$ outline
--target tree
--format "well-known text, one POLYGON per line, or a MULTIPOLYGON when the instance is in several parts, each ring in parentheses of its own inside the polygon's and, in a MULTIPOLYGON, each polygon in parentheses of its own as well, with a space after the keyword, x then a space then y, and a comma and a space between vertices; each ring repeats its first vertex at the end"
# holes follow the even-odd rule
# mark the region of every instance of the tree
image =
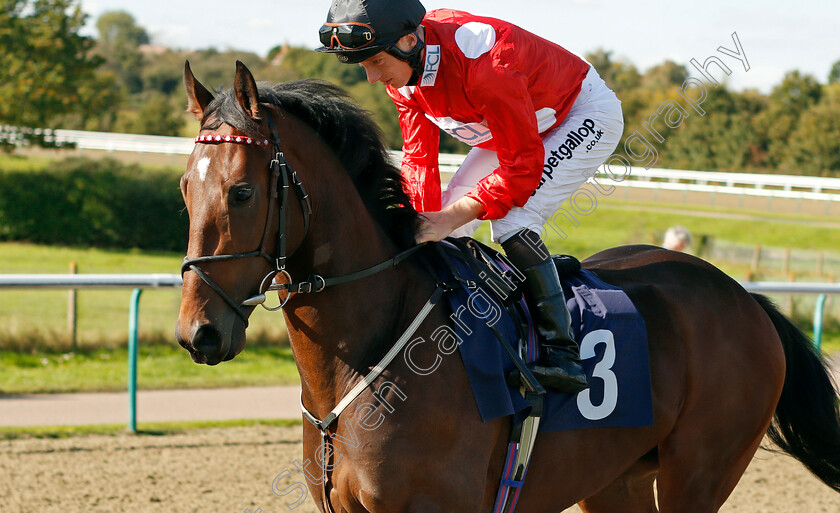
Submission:
POLYGON ((829 72, 828 79, 828 84, 835 84, 840 83, 840 60, 837 60, 832 66, 829 72))
POLYGON ((131 93, 141 92, 143 88, 141 73, 143 66, 143 57, 139 49, 140 45, 148 44, 150 39, 145 29, 137 25, 134 19, 129 13, 122 11, 109 11, 99 17, 96 24, 99 35, 98 50, 106 62, 106 68, 114 72, 123 86, 131 93))
POLYGON ((112 73, 97 71, 90 80, 80 85, 79 90, 80 100, 77 111, 56 117, 53 123, 54 126, 66 129, 103 131, 111 131, 118 116, 118 112, 125 100, 117 83, 117 79, 112 73))
POLYGON ((787 169, 799 173, 824 176, 829 175, 835 176, 840 175, 840 83, 834 83, 824 86, 824 93, 819 103, 813 105, 802 114, 795 130, 791 136, 788 145, 787 158, 784 163, 787 169))
POLYGON ((786 74, 781 84, 775 87, 770 95, 770 99, 778 104, 779 108, 785 112, 798 116, 807 109, 819 101, 822 91, 821 87, 817 80, 811 75, 803 75, 798 71, 793 71, 786 74))
POLYGON ((680 85, 688 78, 688 73, 685 66, 677 64, 669 60, 661 64, 648 69, 642 77, 642 84, 647 88, 655 90, 667 90, 680 85))
POLYGON ((183 100, 179 101, 177 107, 167 96, 155 91, 150 91, 134 97, 132 103, 137 107, 133 110, 124 109, 120 112, 114 128, 117 132, 171 136, 180 136, 185 120, 185 113, 183 108, 183 100))
MULTIPOLYGON (((211 90, 226 88, 232 87, 236 60, 240 60, 262 81, 263 70, 266 66, 266 62, 254 53, 233 50, 222 52, 212 48, 191 52, 188 56, 192 68, 197 71, 197 78, 211 90)), ((183 76, 183 60, 176 69, 179 73, 179 84, 183 76)), ((183 86, 178 86, 178 93, 183 99, 183 86)))
POLYGON ((621 61, 613 61, 612 56, 613 52, 599 49, 594 52, 585 55, 585 59, 597 70, 599 74, 609 87, 618 93, 638 87, 641 82, 641 76, 635 66, 629 63, 621 61))
MULTIPOLYGON (((295 71, 305 78, 321 78, 346 88, 361 82, 366 82, 366 76, 364 70, 359 66, 343 64, 333 55, 316 52, 302 48, 290 48, 285 51, 281 62, 282 66, 295 71)), ((275 49, 268 54, 275 56, 281 50, 275 49)))
POLYGON ((124 11, 110 11, 101 15, 97 21, 97 29, 99 33, 99 42, 112 47, 120 47, 125 46, 138 47, 144 44, 149 44, 150 39, 145 29, 139 26, 131 15, 124 11))
POLYGON ((693 112, 676 131, 663 134, 668 138, 661 148, 659 166, 686 169, 732 171, 741 170, 751 165, 755 149, 758 144, 758 135, 751 127, 751 119, 763 106, 762 100, 751 93, 736 93, 723 88, 709 89, 703 107, 706 112, 703 116, 693 112))
POLYGON ((84 25, 86 17, 74 0, 5 0, 0 7, 0 123, 24 127, 46 128, 62 116, 85 112, 90 106, 88 95, 98 93, 85 87, 96 81, 95 71, 102 60, 90 55, 89 51, 93 45, 93 40, 78 34, 84 25))
POLYGON ((755 118, 753 123, 756 130, 760 135, 767 155, 767 162, 772 168, 777 168, 787 160, 787 147, 789 138, 796 127, 801 115, 819 101, 822 92, 822 88, 815 78, 809 75, 803 75, 798 71, 793 71, 786 74, 782 82, 774 88, 769 96, 767 109, 755 118))
MULTIPOLYGON (((142 71, 143 93, 155 91, 176 98, 181 101, 185 99, 184 95, 183 76, 184 64, 187 59, 194 63, 192 55, 186 51, 167 50, 147 57, 142 71)), ((233 68, 233 61, 229 61, 228 67, 233 68)))

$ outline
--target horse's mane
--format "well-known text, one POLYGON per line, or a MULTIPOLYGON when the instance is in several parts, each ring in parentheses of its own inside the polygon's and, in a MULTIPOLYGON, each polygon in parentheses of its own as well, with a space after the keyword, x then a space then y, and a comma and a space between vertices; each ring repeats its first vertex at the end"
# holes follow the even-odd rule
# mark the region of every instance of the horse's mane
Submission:
MULTIPOLYGON (((258 87, 260 102, 275 105, 299 118, 313 128, 335 153, 354 183, 358 192, 374 218, 401 250, 415 245, 415 234, 419 221, 419 215, 412 206, 405 191, 399 170, 391 163, 381 130, 366 111, 354 104, 341 88, 320 80, 306 79, 278 84, 270 87, 262 85, 258 87)), ((208 108, 205 115, 205 123, 212 120, 211 128, 223 122, 250 136, 257 136, 260 132, 260 125, 250 118, 239 105, 232 90, 220 92, 208 108)))

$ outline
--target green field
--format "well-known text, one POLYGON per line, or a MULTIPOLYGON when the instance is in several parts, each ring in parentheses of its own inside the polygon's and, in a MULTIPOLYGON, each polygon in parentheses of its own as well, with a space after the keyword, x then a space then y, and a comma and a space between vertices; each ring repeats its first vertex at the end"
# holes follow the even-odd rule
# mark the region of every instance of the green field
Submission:
MULTIPOLYGON (((138 346, 138 388, 146 389, 293 385, 300 382, 290 347, 250 346, 233 360, 213 367, 193 363, 186 351, 176 344, 149 343, 138 346)), ((113 391, 126 390, 128 373, 127 350, 123 347, 111 349, 99 349, 60 353, 48 352, 25 353, 14 351, 0 351, 0 394, 113 391)))
MULTIPOLYGON (((564 218, 558 225, 568 236, 564 242, 556 231, 549 230, 548 244, 552 251, 573 254, 582 259, 605 248, 623 244, 656 243, 666 228, 674 224, 690 226, 696 237, 711 235, 720 240, 749 245, 759 241, 768 246, 790 246, 814 251, 840 248, 840 230, 808 225, 808 218, 788 218, 787 222, 780 222, 778 216, 755 214, 750 221, 720 217, 724 212, 708 212, 719 217, 697 217, 702 211, 680 214, 658 212, 645 205, 604 204, 590 215, 579 220, 580 226, 574 227, 564 218)), ((3 242, 0 246, 0 273, 67 273, 70 262, 77 262, 79 273, 177 273, 182 259, 181 254, 70 248, 3 242)), ((51 347, 67 351, 67 318, 68 292, 59 290, 27 291, 0 290, 0 348, 51 347)), ((78 292, 78 340, 81 347, 117 346, 126 342, 131 290, 83 290, 78 292)), ((140 335, 143 340, 171 340, 180 300, 179 290, 148 290, 143 292, 140 305, 140 335)), ((281 313, 269 313, 257 308, 249 333, 250 338, 282 341, 286 336, 281 313)), ((736 279, 744 280, 749 270, 749 261, 710 260, 736 279)), ((768 269, 761 274, 763 279, 787 279, 781 274, 768 269)), ((824 274, 837 274, 840 269, 826 264, 824 274)), ((488 239, 488 230, 485 225, 476 237, 488 239)), ((809 281, 825 281, 826 277, 802 276, 809 281)), ((804 303, 812 302, 813 298, 797 298, 804 303)))
MULTIPOLYGON (((178 254, 72 248, 15 243, 1 243, 0 248, 0 274, 17 273, 67 273, 71 262, 77 262, 79 273, 155 273, 178 274, 183 255, 178 254)), ((24 349, 33 347, 42 349, 69 350, 67 322, 68 290, 0 290, 0 348, 24 349)), ((77 292, 78 344, 82 348, 113 347, 127 342, 128 310, 132 290, 120 290, 81 290, 77 292)), ((174 341, 174 329, 180 301, 180 289, 153 289, 142 292, 139 313, 140 339, 147 341, 174 341)), ((287 340, 281 312, 272 314, 259 309, 253 315, 249 334, 252 339, 274 341, 287 340)))
MULTIPOLYGON (((555 215, 554 228, 545 228, 546 242, 552 252, 572 254, 582 259, 607 248, 628 244, 660 244, 665 231, 672 225, 683 225, 690 228, 695 240, 694 249, 695 253, 702 238, 718 244, 736 244, 752 247, 758 243, 767 248, 792 248, 813 253, 824 252, 840 257, 840 224, 824 217, 791 215, 775 212, 732 210, 695 206, 641 203, 633 203, 611 200, 602 202, 587 216, 576 215, 572 219, 555 215)), ((749 269, 742 262, 701 255, 738 280, 744 280, 749 269)), ((762 273, 769 279, 781 278, 776 269, 763 268, 762 273)), ((824 276, 840 273, 840 266, 827 266, 823 270, 824 276)), ((484 224, 476 236, 486 241, 489 237, 489 228, 484 224)))
MULTIPOLYGON (((67 323, 68 291, 0 290, 0 393, 41 392, 124 389, 126 378, 126 347, 130 290, 78 291, 78 346, 74 351, 69 345, 67 323)), ((750 246, 759 241, 766 246, 791 247, 814 253, 840 249, 840 229, 825 226, 827 219, 754 212, 737 212, 740 217, 728 218, 728 211, 677 206, 604 202, 588 216, 577 218, 578 226, 560 217, 555 226, 567 234, 564 241, 557 231, 548 230, 547 242, 552 252, 573 254, 582 259, 608 247, 625 244, 658 242, 666 228, 675 224, 689 225, 696 238, 713 237, 716 241, 750 246)), ((293 382, 297 379, 281 314, 256 310, 248 334, 249 345, 236 360, 211 368, 195 365, 174 341, 173 332, 180 300, 180 290, 146 290, 141 297, 139 322, 142 353, 138 379, 141 388, 159 388, 280 384, 293 382)), ((23 243, 0 243, 0 273, 66 273, 70 262, 77 262, 80 273, 178 273, 182 254, 40 246, 23 243)), ((795 321, 810 334, 814 298, 806 296, 786 297, 775 297, 786 311, 792 307, 795 321)), ((824 335, 823 348, 828 352, 840 350, 840 328, 837 321, 837 305, 829 304, 828 332, 824 335)), ((749 262, 708 258, 736 279, 743 280, 749 270, 749 262)), ((827 259, 822 276, 802 275, 801 280, 822 281, 839 271, 834 260, 827 259)), ((762 279, 785 279, 775 268, 761 270, 762 279)), ((489 231, 485 225, 476 237, 487 240, 489 231)))
POLYGON ((4 154, 0 153, 0 169, 8 171, 30 171, 42 169, 50 162, 57 159, 53 156, 23 156, 11 154, 4 154))

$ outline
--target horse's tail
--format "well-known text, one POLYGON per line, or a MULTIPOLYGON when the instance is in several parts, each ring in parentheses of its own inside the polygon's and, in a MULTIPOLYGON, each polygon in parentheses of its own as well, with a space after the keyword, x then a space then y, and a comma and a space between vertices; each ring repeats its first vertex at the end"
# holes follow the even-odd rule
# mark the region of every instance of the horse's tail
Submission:
POLYGON ((762 295, 752 294, 771 319, 781 339, 786 361, 786 375, 781 396, 768 432, 770 439, 780 448, 803 463, 813 474, 836 491, 840 492, 840 412, 838 408, 838 397, 826 364, 809 338, 778 310, 771 300, 762 295))

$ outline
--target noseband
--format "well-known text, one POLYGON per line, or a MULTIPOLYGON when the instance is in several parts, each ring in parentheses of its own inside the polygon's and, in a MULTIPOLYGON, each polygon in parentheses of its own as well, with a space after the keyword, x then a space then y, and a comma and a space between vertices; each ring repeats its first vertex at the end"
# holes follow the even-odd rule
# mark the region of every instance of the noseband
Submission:
POLYGON ((263 234, 257 248, 250 252, 185 258, 181 268, 181 275, 188 271, 192 271, 224 300, 248 327, 248 317, 241 307, 262 305, 266 310, 277 311, 284 307, 294 293, 317 293, 329 286, 345 283, 371 276, 389 267, 395 266, 424 246, 417 245, 375 266, 347 275, 327 279, 313 272, 306 281, 294 282, 286 268, 286 208, 290 185, 294 190, 300 202, 304 223, 304 236, 308 233, 312 209, 310 199, 299 177, 286 160, 280 145, 275 127, 270 116, 266 116, 270 131, 270 140, 261 140, 245 136, 227 135, 201 135, 195 138, 195 144, 217 144, 228 143, 261 146, 272 145, 274 156, 269 165, 270 174, 269 203, 263 234), (262 256, 273 269, 262 279, 258 293, 239 304, 205 273, 197 264, 241 259, 262 256), (279 225, 274 256, 265 251, 264 247, 275 203, 279 209, 279 225), (265 292, 285 290, 289 293, 276 308, 267 306, 265 292), (289 283, 277 284, 272 281, 279 274, 285 276, 289 283))

